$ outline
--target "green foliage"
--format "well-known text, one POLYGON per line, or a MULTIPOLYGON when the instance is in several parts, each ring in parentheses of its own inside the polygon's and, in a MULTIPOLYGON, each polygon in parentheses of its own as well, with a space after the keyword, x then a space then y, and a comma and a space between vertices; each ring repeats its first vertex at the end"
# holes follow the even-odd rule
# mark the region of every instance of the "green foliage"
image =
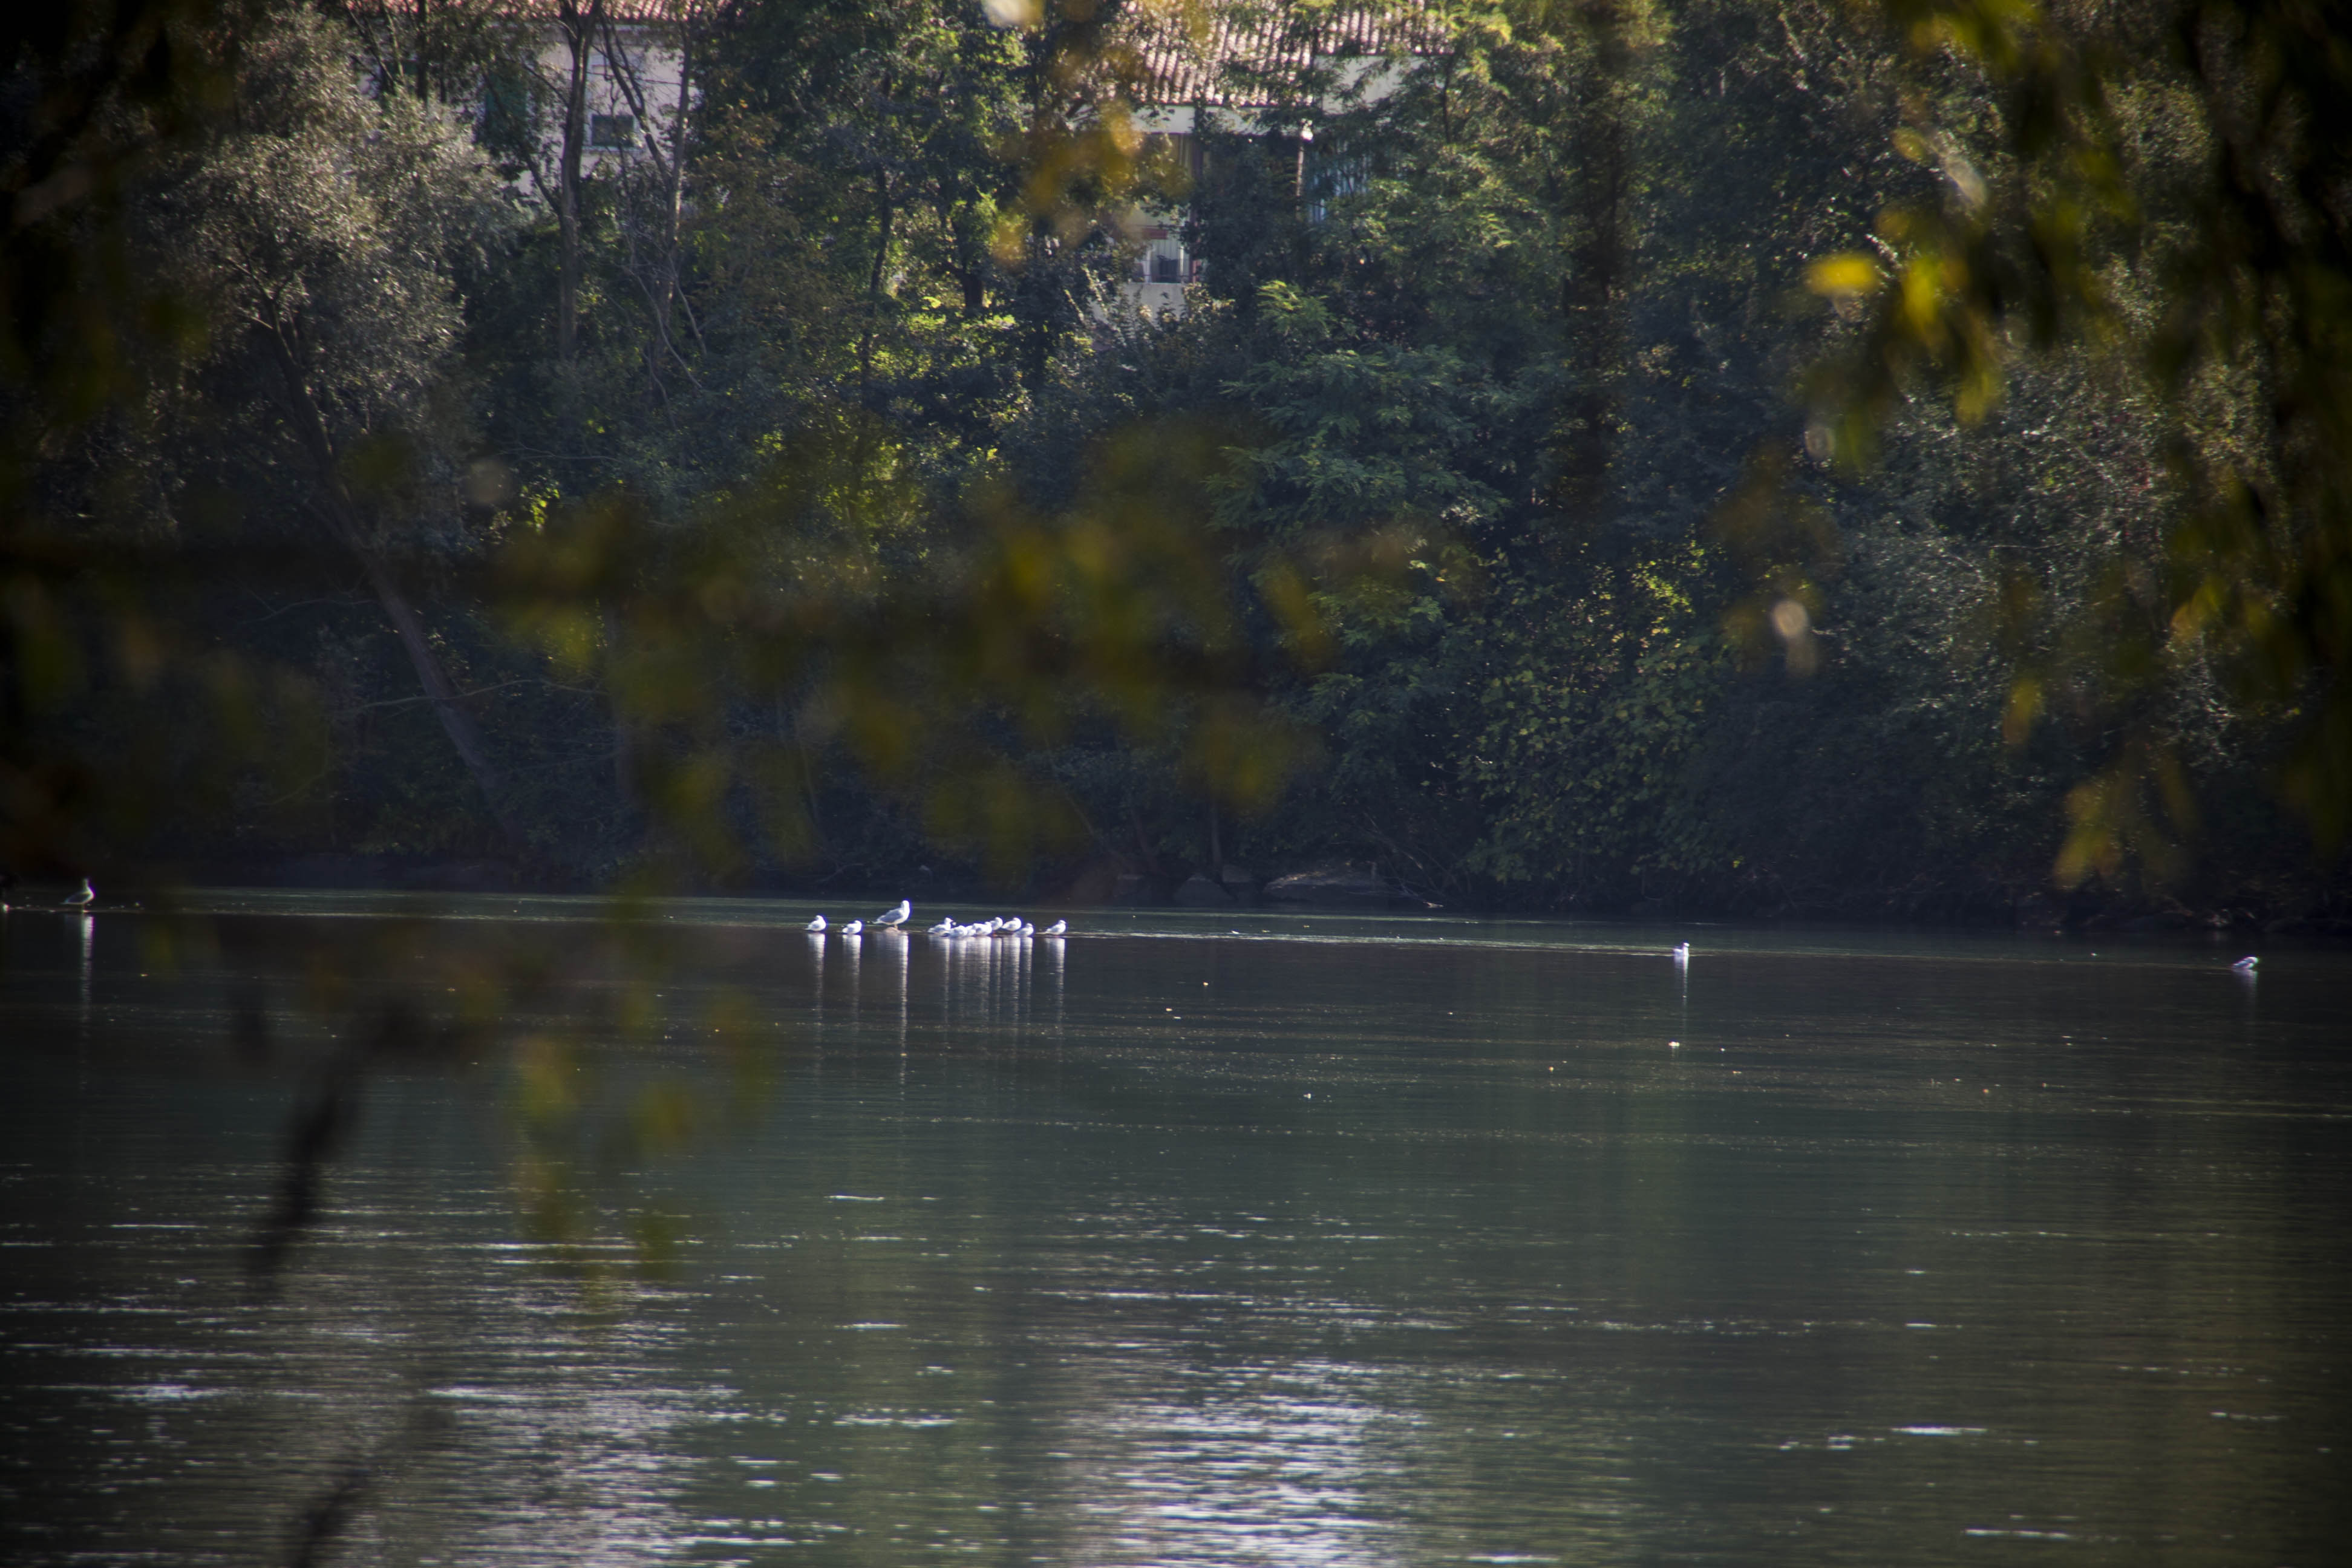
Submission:
POLYGON ((1915 93, 1893 144, 1944 176, 1933 195, 1888 209, 1875 225, 1884 257, 1840 254, 1817 260, 1809 281, 1860 320, 1853 353, 1826 365, 1811 389, 1823 444, 1860 462, 1913 387, 1940 384, 1962 426, 1979 424, 2002 400, 2023 353, 2102 355, 2129 384, 2120 396, 2147 420, 2166 474, 2153 489, 2155 533, 2089 593, 2054 606, 2021 593, 2020 636, 2042 635, 2055 654, 2026 661, 2014 680, 2009 728, 2020 737, 2042 716, 2056 686, 2082 689, 2107 718, 2097 771, 2070 794, 2062 879, 2117 873, 2131 857, 2176 871, 2197 826, 2199 759, 2179 732, 2200 701, 2224 700, 2253 728, 2277 730, 2290 748, 2281 782, 2326 850, 2352 828, 2351 550, 2345 340, 2352 300, 2352 247, 2340 202, 2352 146, 2352 78, 2340 8, 2263 5, 2134 7, 2093 17, 2021 6, 1904 3, 1885 7, 1937 95, 1915 93))
POLYGON ((1262 289, 1259 319, 1266 351, 1226 388, 1272 426, 1273 438, 1252 447, 1234 510, 1273 539, 1290 539, 1407 522, 1452 532, 1475 531, 1499 510, 1499 497, 1468 471, 1470 449, 1491 416, 1497 392, 1475 366, 1452 348, 1341 340, 1328 306, 1288 284, 1274 282, 1262 289))
MULTIPOLYGON (((1064 878, 1089 860, 1169 885, 1199 866, 1363 858, 1446 898, 1578 905, 1985 912, 2043 879, 2307 876, 2263 792, 2277 778, 2326 845, 2344 801, 2341 283, 2339 81, 2303 12, 2131 7, 2088 19, 1968 4, 1506 3, 1426 10, 1418 54, 1237 79, 1265 107, 1203 114, 1196 183, 1136 134, 1137 32, 1206 20, 1068 4, 1004 26, 963 4, 681 6, 668 34, 696 89, 680 113, 649 111, 637 155, 564 168, 547 42, 481 10, 183 8, 158 1, 117 32, 82 15, 18 65, 11 240, 8 825, 12 861, 268 857, 325 850, 505 858, 575 879, 1064 878), (1131 202, 1184 200, 1186 241, 1207 268, 1181 320, 1140 321, 1121 303, 1131 202), (164 79, 129 65, 132 37, 176 40, 164 79)), ((1303 38, 1320 13, 1277 5, 1261 21, 1303 38)), ((597 48, 593 6, 563 24, 597 48)))
POLYGON ((1690 760, 1717 703, 1726 662, 1718 640, 1677 584, 1705 576, 1703 562, 1666 560, 1593 572, 1572 598, 1546 586, 1491 606, 1486 632, 1496 655, 1484 690, 1469 771, 1487 802, 1487 834, 1467 858, 1475 868, 1503 882, 1546 881, 1561 893, 1605 899, 1657 873, 1689 876, 1712 870, 1722 854, 1718 829, 1693 809, 1686 784, 1690 760))

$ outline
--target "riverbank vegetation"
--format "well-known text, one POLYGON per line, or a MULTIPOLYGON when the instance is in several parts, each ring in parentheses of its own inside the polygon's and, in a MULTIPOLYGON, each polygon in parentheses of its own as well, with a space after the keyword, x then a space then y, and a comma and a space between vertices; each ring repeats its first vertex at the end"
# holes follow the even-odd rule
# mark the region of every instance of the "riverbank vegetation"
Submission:
MULTIPOLYGON (((1192 170, 1135 131, 1144 43, 1202 48, 1216 18, 1201 10, 681 1, 656 13, 688 82, 684 113, 637 115, 627 153, 597 155, 578 85, 617 8, 159 3, 67 12, 16 43, 8 113, 5 858, 23 874, 235 875, 487 862, 526 882, 1166 895, 1189 876, 1369 861, 1400 895, 1464 906, 1930 919, 2352 918, 2342 852, 2352 801, 2352 397, 2347 376, 2352 79, 2336 6, 1520 0, 1417 9, 1384 74, 1297 68, 1249 85, 1257 110, 1204 123, 1192 170), (1135 210, 1176 205, 1202 274, 1180 315, 1135 306, 1135 210)), ((1277 33, 1328 20, 1303 4, 1260 18, 1277 33)))

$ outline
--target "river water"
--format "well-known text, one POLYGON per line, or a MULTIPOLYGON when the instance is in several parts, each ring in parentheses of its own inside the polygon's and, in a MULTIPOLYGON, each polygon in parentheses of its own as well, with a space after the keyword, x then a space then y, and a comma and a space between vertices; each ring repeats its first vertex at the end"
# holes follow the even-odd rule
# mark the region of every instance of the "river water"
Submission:
POLYGON ((1859 934, 1360 917, 1094 913, 1066 943, 808 939, 803 905, 715 900, 646 907, 621 925, 591 900, 205 894, 184 915, 11 913, 0 922, 0 1552, 8 1563, 333 1562, 1183 1564, 2156 1563, 2268 1565, 2343 1562, 2352 1516, 2352 954, 2265 951, 2258 980, 2230 973, 2240 949, 2098 939, 1859 934))

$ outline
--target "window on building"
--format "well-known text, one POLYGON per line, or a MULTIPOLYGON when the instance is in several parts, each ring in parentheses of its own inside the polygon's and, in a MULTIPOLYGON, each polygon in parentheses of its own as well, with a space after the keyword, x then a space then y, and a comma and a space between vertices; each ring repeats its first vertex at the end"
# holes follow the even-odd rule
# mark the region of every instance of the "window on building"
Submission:
POLYGON ((1325 222, 1328 216, 1329 201, 1357 195, 1369 189, 1373 173, 1371 159, 1361 153, 1339 155, 1324 154, 1311 155, 1304 166, 1307 219, 1312 223, 1325 222))
POLYGON ((1190 133, 1149 132, 1144 136, 1140 166, 1145 177, 1169 196, 1184 197, 1198 186, 1204 173, 1204 159, 1199 138, 1190 133))
POLYGON ((485 81, 478 127, 478 140, 501 165, 518 171, 530 161, 536 144, 538 107, 531 79, 516 67, 492 68, 485 81))
POLYGON ((596 114, 590 117, 590 144, 593 149, 631 149, 636 145, 636 122, 633 114, 596 114))

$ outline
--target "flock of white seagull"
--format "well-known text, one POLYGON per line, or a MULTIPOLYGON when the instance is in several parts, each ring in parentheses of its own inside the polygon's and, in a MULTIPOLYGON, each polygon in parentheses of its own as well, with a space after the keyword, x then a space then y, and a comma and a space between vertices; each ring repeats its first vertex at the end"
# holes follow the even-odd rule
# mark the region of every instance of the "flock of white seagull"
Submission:
MULTIPOLYGON (((1058 920, 1042 930, 1021 918, 1008 916, 966 924, 944 918, 927 929, 925 935, 940 940, 1063 938, 1068 933, 1067 921, 1058 920)), ((837 928, 829 927, 827 917, 821 912, 806 924, 805 931, 820 937, 831 932, 845 939, 861 939, 870 925, 877 931, 900 931, 912 915, 912 902, 903 899, 893 908, 867 921, 855 919, 837 928)), ((88 910, 97 897, 86 877, 78 891, 62 900, 67 908, 88 910)), ((2260 959, 2251 955, 2239 959, 2229 967, 2242 975, 2255 973, 2260 959)), ((1678 965, 1688 963, 1692 952, 1689 942, 1677 943, 1671 954, 1678 965)))
MULTIPOLYGON (((1018 917, 999 917, 965 925, 946 918, 928 928, 925 934, 935 939, 1006 939, 1062 938, 1068 933, 1067 922, 1059 919, 1043 930, 1018 917)), ((836 928, 829 927, 826 915, 817 914, 804 928, 811 935, 822 937, 830 931, 845 939, 861 939, 870 926, 876 932, 901 931, 913 913, 910 901, 903 900, 896 906, 869 921, 853 920, 836 928)))

